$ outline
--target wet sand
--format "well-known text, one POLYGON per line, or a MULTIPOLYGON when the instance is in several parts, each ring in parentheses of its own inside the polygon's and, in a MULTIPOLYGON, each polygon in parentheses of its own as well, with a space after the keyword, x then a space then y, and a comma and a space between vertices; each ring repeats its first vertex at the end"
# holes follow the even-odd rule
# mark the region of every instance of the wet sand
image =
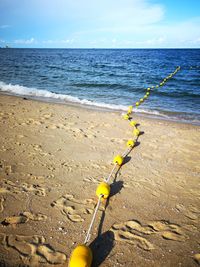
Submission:
MULTIPOLYGON (((126 141, 133 136, 131 127, 127 121, 123 120, 119 112, 105 112, 67 105, 40 102, 12 96, 0 95, 0 260, 1 266, 67 266, 70 254, 76 245, 83 242, 91 219, 97 199, 95 192, 97 186, 109 173, 113 166, 112 161, 114 156, 124 152, 126 148, 126 141)), ((116 266, 186 266, 197 266, 200 261, 200 236, 199 232, 200 202, 200 127, 197 126, 141 117, 133 115, 134 119, 140 124, 139 129, 144 133, 138 137, 138 143, 131 152, 116 177, 111 178, 111 196, 108 203, 102 202, 91 238, 91 246, 94 257, 93 266, 111 267, 116 266)))

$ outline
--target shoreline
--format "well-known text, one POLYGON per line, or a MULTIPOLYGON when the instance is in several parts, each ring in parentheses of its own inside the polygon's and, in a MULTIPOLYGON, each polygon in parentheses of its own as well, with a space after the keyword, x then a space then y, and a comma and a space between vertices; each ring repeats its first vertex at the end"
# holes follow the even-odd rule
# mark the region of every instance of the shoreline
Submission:
MULTIPOLYGON (((17 95, 1 92, 0 91, 0 96, 2 95, 20 98, 26 100, 36 101, 44 103, 55 104, 61 105, 81 108, 95 111, 104 112, 112 112, 121 114, 125 112, 125 111, 119 108, 120 109, 115 109, 104 107, 97 106, 88 104, 82 104, 77 102, 60 100, 53 99, 51 98, 27 96, 17 95)), ((184 119, 180 120, 178 120, 178 118, 163 117, 166 115, 150 114, 141 111, 134 112, 133 110, 132 116, 146 119, 159 120, 163 121, 176 123, 196 126, 200 126, 200 122, 191 122, 184 119)))
MULTIPOLYGON (((18 266, 22 265, 48 267, 56 266, 61 267, 67 266, 70 255, 76 245, 82 243, 92 217, 97 199, 95 192, 98 185, 109 173, 113 166, 112 161, 114 156, 123 152, 126 148, 126 139, 133 138, 132 129, 128 122, 122 119, 119 112, 106 112, 74 106, 43 102, 35 100, 25 100, 20 97, 0 95, 0 242, 0 265, 11 266, 18 266)), ((199 182, 200 164, 199 154, 200 148, 200 130, 199 126, 146 118, 135 115, 136 119, 142 132, 136 145, 128 156, 125 163, 116 176, 111 179, 111 194, 107 208, 102 201, 92 233, 90 246, 93 252, 93 267, 108 267, 119 266, 126 267, 139 266, 143 267, 178 266, 178 265, 196 267, 199 260, 200 220, 200 186, 199 182)))

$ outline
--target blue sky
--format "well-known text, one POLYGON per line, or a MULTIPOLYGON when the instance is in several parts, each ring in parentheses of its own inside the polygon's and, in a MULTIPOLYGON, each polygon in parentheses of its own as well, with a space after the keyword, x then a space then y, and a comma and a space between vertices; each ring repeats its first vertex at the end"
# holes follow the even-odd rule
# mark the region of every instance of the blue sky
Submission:
POLYGON ((200 48, 200 0, 0 0, 0 47, 8 45, 12 47, 77 48, 172 48, 183 48, 187 47, 196 48, 200 48))

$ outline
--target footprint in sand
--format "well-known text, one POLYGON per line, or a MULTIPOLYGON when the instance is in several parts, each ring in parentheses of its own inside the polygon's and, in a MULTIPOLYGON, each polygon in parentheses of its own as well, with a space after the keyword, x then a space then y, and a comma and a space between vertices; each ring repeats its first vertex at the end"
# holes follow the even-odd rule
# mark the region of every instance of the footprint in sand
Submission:
POLYGON ((142 234, 145 235, 149 235, 155 232, 149 227, 147 226, 142 226, 139 221, 131 220, 133 221, 128 221, 124 223, 116 224, 113 225, 111 229, 114 233, 115 240, 120 241, 126 242, 134 245, 144 250, 149 251, 155 248, 153 244, 148 241, 145 237, 141 236, 142 234))
POLYGON ((22 186, 22 190, 25 192, 32 192, 36 195, 41 196, 46 196, 46 190, 39 185, 37 184, 30 184, 24 183, 20 186, 22 186))
POLYGON ((12 182, 13 181, 8 180, 4 180, 1 182, 0 193, 1 194, 8 194, 6 193, 11 194, 20 193, 19 186, 12 182))
POLYGON ((64 253, 56 251, 56 250, 49 245, 45 243, 45 238, 42 236, 35 235, 31 236, 11 235, 0 234, 0 242, 5 248, 6 249, 10 249, 10 248, 14 249, 19 253, 21 258, 25 264, 33 266, 40 266, 41 263, 58 264, 64 264, 66 261, 66 256, 64 253))
POLYGON ((28 222, 29 220, 36 221, 41 221, 46 219, 47 217, 47 216, 40 213, 36 214, 34 214, 30 212, 24 212, 22 213, 18 216, 6 217, 2 222, 2 224, 6 226, 10 225, 14 225, 14 226, 18 224, 22 224, 28 222))
POLYGON ((36 155, 36 153, 42 156, 51 156, 51 153, 47 152, 46 152, 43 150, 41 145, 37 144, 30 144, 32 145, 28 145, 36 152, 29 152, 29 156, 36 155))
POLYGON ((99 184, 101 182, 100 178, 99 180, 92 177, 87 177, 83 179, 84 182, 95 183, 95 184, 99 184))
POLYGON ((176 224, 172 224, 166 221, 155 221, 149 223, 148 226, 153 228, 157 233, 158 234, 162 236, 165 239, 176 241, 185 241, 189 237, 185 235, 183 230, 180 226, 176 224))
POLYGON ((53 125, 46 126, 47 129, 56 129, 60 127, 57 127, 57 126, 53 124, 53 125))
POLYGON ((52 203, 51 204, 52 207, 56 207, 60 210, 62 214, 66 215, 69 220, 73 222, 83 222, 84 220, 84 215, 91 214, 92 214, 96 203, 96 201, 92 199, 80 200, 76 199, 73 195, 66 194, 57 200, 52 203))
MULTIPOLYGON (((3 212, 4 209, 4 205, 3 204, 5 200, 2 196, 0 199, 0 213, 3 212)), ((0 191, 0 193, 1 193, 1 192, 0 191)))
POLYGON ((46 119, 44 120, 49 119, 54 116, 53 115, 52 113, 46 113, 46 115, 45 113, 41 119, 46 119))
POLYGON ((0 171, 3 172, 7 175, 11 174, 13 171, 13 167, 10 165, 6 165, 4 162, 0 161, 0 171))
POLYGON ((127 139, 113 138, 109 140, 111 141, 110 142, 118 144, 123 144, 126 140, 127 139))
POLYGON ((26 216, 22 215, 18 216, 14 216, 5 218, 1 223, 3 225, 7 225, 5 226, 9 225, 13 225, 25 223, 29 220, 26 216))
POLYGON ((64 124, 58 123, 56 124, 51 124, 48 126, 46 126, 47 130, 48 128, 54 130, 55 129, 59 129, 68 130, 69 128, 64 124))
POLYGON ((106 166, 102 164, 92 163, 91 164, 90 168, 102 170, 102 169, 107 170, 105 169, 110 169, 110 167, 111 166, 107 165, 106 166))
POLYGON ((89 138, 89 139, 96 138, 96 136, 93 131, 89 130, 86 130, 86 131, 82 129, 76 128, 71 128, 70 130, 72 133, 74 137, 89 138))
POLYGON ((171 224, 165 221, 155 221, 151 222, 146 225, 142 225, 139 221, 133 220, 122 223, 116 224, 114 224, 110 230, 114 232, 115 240, 120 241, 126 242, 134 245, 144 250, 149 251, 155 248, 153 244, 147 240, 146 236, 151 235, 159 235, 165 239, 169 240, 178 241, 184 241, 188 238, 184 233, 181 227, 175 224, 171 224))
POLYGON ((11 182, 13 181, 7 180, 3 180, 1 184, 3 185, 0 188, 0 194, 7 194, 5 193, 14 194, 18 194, 24 192, 32 192, 36 195, 41 196, 46 196, 46 192, 45 188, 44 188, 37 184, 29 184, 25 183, 19 184, 11 182))
POLYGON ((175 208, 176 208, 176 210, 183 213, 184 215, 185 216, 190 219, 194 222, 198 222, 200 214, 200 210, 194 206, 192 206, 192 205, 187 208, 183 205, 181 204, 177 204, 175 208))
POLYGON ((67 170, 67 172, 72 172, 73 171, 73 167, 71 166, 70 165, 70 164, 64 161, 64 162, 61 163, 61 166, 67 170))
POLYGON ((37 144, 30 144, 29 146, 35 150, 35 151, 39 152, 43 152, 42 147, 41 145, 37 144))
POLYGON ((32 118, 28 118, 25 122, 20 122, 19 125, 25 126, 36 125, 40 125, 44 123, 40 121, 38 121, 32 118))

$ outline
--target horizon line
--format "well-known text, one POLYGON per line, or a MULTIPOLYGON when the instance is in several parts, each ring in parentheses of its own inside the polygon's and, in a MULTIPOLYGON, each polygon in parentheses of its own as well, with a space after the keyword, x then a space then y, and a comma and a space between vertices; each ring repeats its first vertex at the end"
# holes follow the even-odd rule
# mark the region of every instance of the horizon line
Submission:
POLYGON ((84 49, 94 49, 109 50, 113 49, 111 50, 117 49, 115 50, 132 49, 200 49, 200 47, 134 47, 136 48, 130 47, 124 47, 120 48, 114 47, 116 48, 111 47, 107 47, 103 48, 99 47, 11 47, 7 46, 9 47, 0 47, 0 49, 84 49))

